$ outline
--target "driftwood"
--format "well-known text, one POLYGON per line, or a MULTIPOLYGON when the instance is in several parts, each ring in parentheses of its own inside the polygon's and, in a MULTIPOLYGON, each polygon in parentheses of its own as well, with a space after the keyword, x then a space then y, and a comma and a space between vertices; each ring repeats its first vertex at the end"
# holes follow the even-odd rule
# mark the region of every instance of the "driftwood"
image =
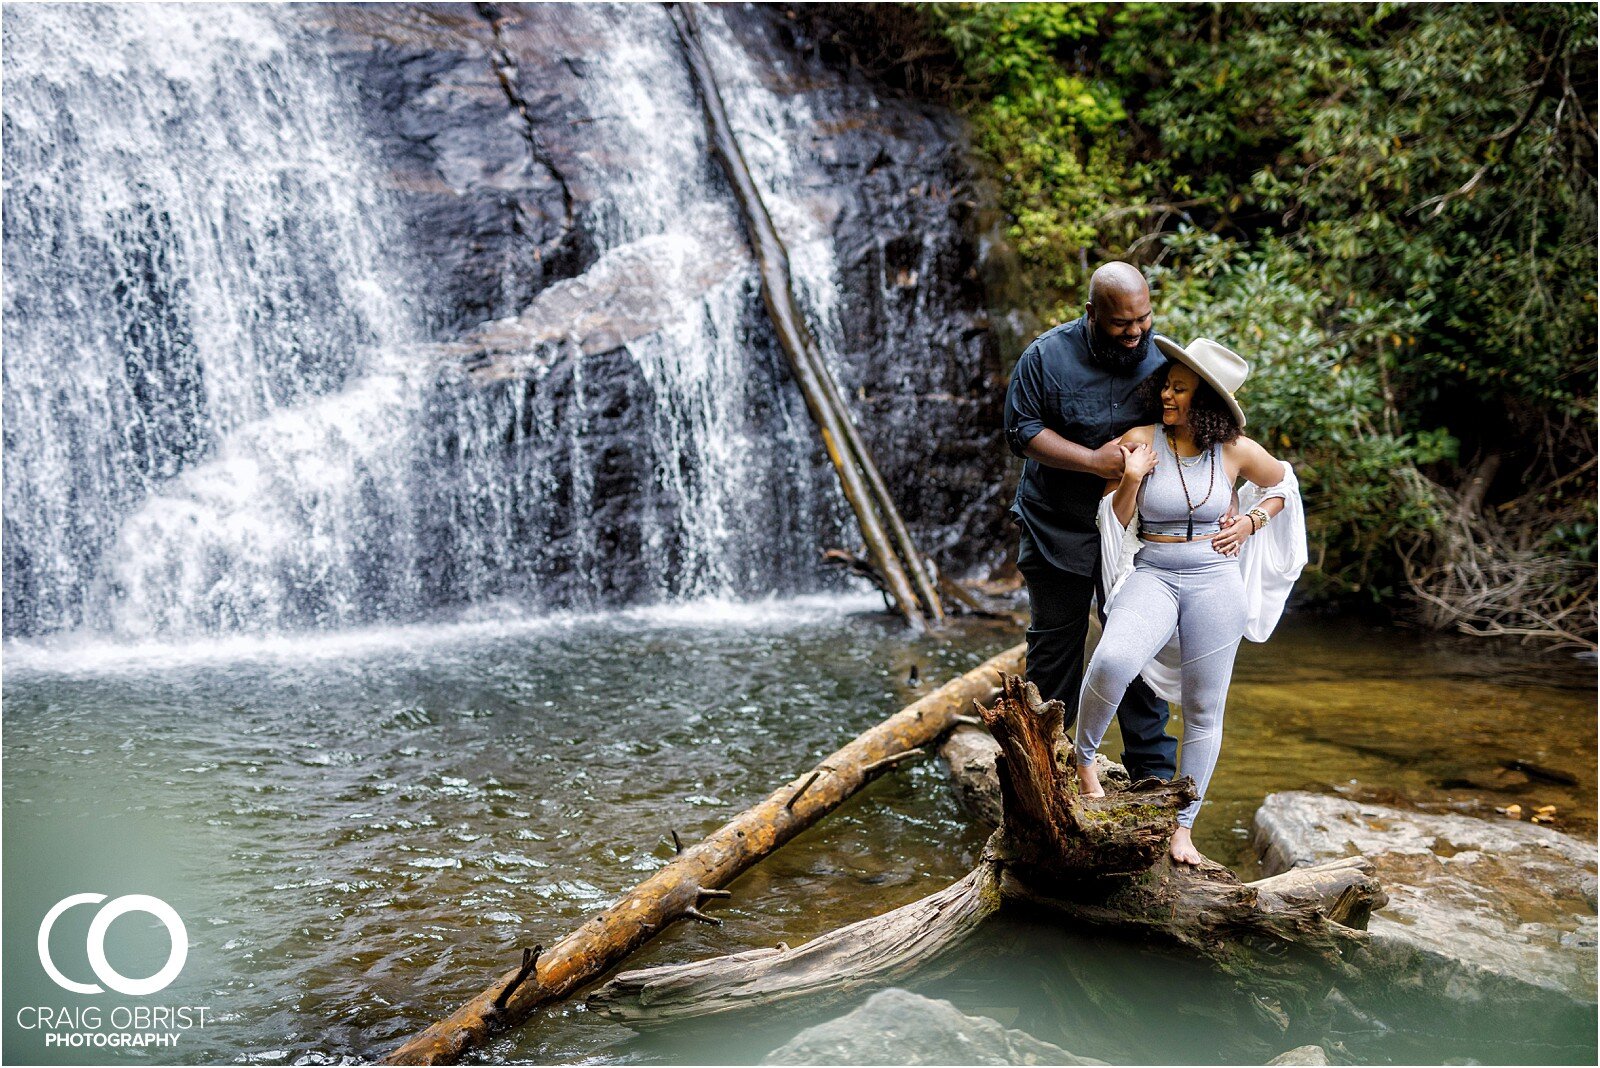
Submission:
POLYGON ((1004 674, 1021 670, 1025 647, 1019 644, 896 713, 695 844, 623 897, 547 950, 525 952, 519 967, 506 972, 449 1017, 430 1026, 382 1059, 387 1064, 453 1064, 467 1051, 524 1020, 540 1007, 566 998, 603 975, 673 922, 685 919, 717 923, 704 910, 712 900, 729 896, 722 887, 887 770, 904 762, 951 728, 973 701, 994 695, 1004 674))
POLYGON ((938 971, 938 957, 946 957, 1001 906, 996 867, 984 862, 956 884, 883 915, 846 926, 796 948, 762 949, 680 965, 671 965, 622 973, 589 998, 588 1007, 631 1024, 713 1015, 742 1008, 763 1007, 804 997, 810 1003, 858 988, 863 978, 884 986, 914 972, 923 977, 938 971))
MULTIPOLYGON (((983 827, 992 830, 1001 826, 1004 817, 1002 797, 997 768, 999 745, 977 717, 969 717, 956 727, 940 746, 938 752, 949 770, 953 786, 969 814, 983 827)), ((1125 788, 1132 784, 1126 768, 1097 753, 1096 764, 1100 780, 1109 788, 1125 788)))
POLYGON ((919 630, 926 626, 917 600, 937 624, 944 612, 927 564, 919 554, 885 484, 859 434, 795 298, 787 254, 743 156, 725 110, 711 65, 700 43, 696 4, 667 4, 706 117, 708 140, 727 177, 740 207, 760 274, 764 301, 775 332, 821 435, 846 497, 856 515, 873 562, 902 615, 919 630))
POLYGON ((978 593, 964 584, 941 573, 939 580, 939 589, 946 597, 960 605, 968 615, 1004 620, 1023 627, 1028 625, 1027 615, 978 593))
POLYGON ((1367 915, 1386 901, 1367 860, 1351 858, 1247 884, 1212 862, 1193 870, 1171 863, 1167 850, 1178 812, 1194 795, 1192 782, 1144 780, 1121 788, 1111 778, 1105 799, 1081 797, 1062 730, 1063 706, 1058 702, 1041 703, 1033 686, 1008 675, 999 702, 980 710, 999 747, 996 769, 1005 818, 975 871, 948 889, 884 915, 821 936, 801 947, 621 973, 590 998, 594 1010, 636 1026, 733 1009, 771 1005, 802 995, 821 1000, 901 977, 919 956, 933 961, 957 948, 987 916, 1010 904, 1038 907, 1195 953, 1233 979, 1263 1016, 1285 1030, 1325 996, 1333 979, 1354 977, 1345 953, 1364 943, 1367 915))

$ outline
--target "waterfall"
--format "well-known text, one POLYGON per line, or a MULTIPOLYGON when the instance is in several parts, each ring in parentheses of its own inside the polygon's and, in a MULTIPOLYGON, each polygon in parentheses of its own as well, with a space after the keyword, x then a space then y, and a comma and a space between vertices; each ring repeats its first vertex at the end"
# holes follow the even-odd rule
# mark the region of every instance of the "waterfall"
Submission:
POLYGON ((5 17, 6 239, 5 515, 7 632, 41 632, 82 624, 131 636, 280 626, 346 616, 361 595, 356 553, 369 548, 383 509, 406 491, 392 440, 415 394, 401 365, 404 343, 417 337, 410 295, 418 290, 382 223, 390 213, 359 150, 360 138, 327 68, 294 46, 295 29, 269 8, 226 7, 199 21, 184 7, 38 7, 11 10, 5 17))
MULTIPOLYGON (((734 209, 707 159, 702 122, 668 22, 656 7, 562 7, 551 34, 601 40, 573 103, 590 127, 570 176, 594 256, 581 275, 550 284, 516 320, 526 343, 485 374, 439 353, 428 264, 418 263, 357 99, 299 8, 213 7, 202 21, 181 6, 32 6, 5 11, 5 624, 7 636, 86 630, 125 640, 337 627, 418 619, 508 600, 535 610, 814 589, 816 546, 841 528, 840 504, 812 468, 815 434, 776 362, 734 209)), ((830 237, 793 175, 798 102, 777 103, 723 29, 716 53, 748 90, 738 116, 824 338, 836 327, 830 237)))

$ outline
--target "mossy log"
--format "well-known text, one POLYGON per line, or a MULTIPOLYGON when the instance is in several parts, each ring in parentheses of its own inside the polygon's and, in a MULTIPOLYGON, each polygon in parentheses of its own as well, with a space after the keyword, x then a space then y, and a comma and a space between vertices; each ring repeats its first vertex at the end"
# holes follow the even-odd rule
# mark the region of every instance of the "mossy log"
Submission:
POLYGON ((795 950, 768 951, 620 974, 589 999, 593 1009, 634 1026, 786 1001, 802 994, 818 999, 900 978, 913 955, 934 961, 967 939, 981 920, 1007 905, 1041 906, 1062 915, 1195 953, 1234 980, 1266 1018, 1286 1029, 1322 1001, 1333 981, 1356 975, 1345 955, 1363 943, 1367 916, 1386 901, 1368 862, 1359 856, 1247 884, 1210 861, 1196 868, 1173 864, 1167 851, 1178 813, 1195 795, 1191 780, 1145 780, 1121 786, 1109 775, 1104 799, 1080 796, 1062 726, 1064 709, 1060 702, 1039 702, 1036 688, 1009 674, 996 704, 979 710, 1000 748, 995 765, 1005 821, 989 842, 978 868, 950 888, 887 914, 823 935, 795 950), (934 922, 958 914, 960 922, 934 922))
POLYGON ((486 989, 445 1019, 436 1022, 384 1057, 381 1064, 449 1064, 491 1037, 515 1026, 541 1007, 569 997, 602 976, 675 921, 719 922, 703 910, 714 900, 730 896, 724 886, 888 770, 916 755, 954 726, 974 701, 992 696, 1007 673, 1021 670, 1026 646, 1018 644, 883 721, 677 856, 674 860, 549 949, 525 952, 519 966, 495 978, 486 989))

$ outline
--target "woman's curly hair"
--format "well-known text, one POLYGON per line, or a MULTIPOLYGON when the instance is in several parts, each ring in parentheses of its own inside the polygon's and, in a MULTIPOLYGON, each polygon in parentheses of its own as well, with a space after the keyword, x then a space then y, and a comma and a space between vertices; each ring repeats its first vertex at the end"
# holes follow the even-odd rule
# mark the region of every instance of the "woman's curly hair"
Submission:
MULTIPOLYGON (((1214 388, 1201 378, 1188 407, 1188 425, 1196 445, 1203 451, 1215 444, 1230 444, 1240 436, 1241 429, 1232 412, 1214 388)), ((1138 393, 1140 403, 1157 413, 1157 423, 1160 424, 1160 394, 1170 369, 1180 364, 1169 359, 1140 385, 1138 393)))

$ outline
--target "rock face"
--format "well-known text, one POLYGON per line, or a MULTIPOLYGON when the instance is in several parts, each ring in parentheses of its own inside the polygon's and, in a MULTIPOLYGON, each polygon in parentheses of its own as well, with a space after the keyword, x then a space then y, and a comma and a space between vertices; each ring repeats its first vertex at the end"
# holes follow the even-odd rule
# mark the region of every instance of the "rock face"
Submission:
MULTIPOLYGON (((441 335, 520 311, 548 282, 578 273, 593 256, 575 223, 567 179, 530 139, 532 128, 557 129, 565 119, 561 81, 530 103, 515 94, 515 81, 502 81, 503 49, 495 24, 472 5, 438 4, 374 5, 328 4, 314 10, 332 51, 366 103, 364 120, 388 170, 391 186, 421 257, 433 266, 435 286, 430 312, 441 335)), ((552 67, 536 66, 526 74, 546 79, 574 78, 557 55, 546 52, 552 67)))
POLYGON ((763 1059, 763 1064, 1033 1065, 1098 1065, 1106 1062, 1076 1057, 1065 1050, 984 1018, 965 1015, 947 1001, 929 999, 895 987, 878 992, 849 1014, 807 1029, 763 1059))
POLYGON ((1502 1019, 1509 1033, 1527 1035, 1529 1042, 1554 1041, 1585 1032, 1591 1042, 1596 999, 1596 845, 1527 823, 1415 812, 1307 792, 1270 794, 1256 815, 1253 841, 1266 874, 1357 853, 1372 859, 1391 903, 1371 917, 1373 971, 1384 977, 1366 989, 1344 991, 1349 999, 1377 1017, 1405 1010, 1409 1028, 1429 1019, 1444 1032, 1458 1025, 1485 1028, 1502 1019), (1417 1002, 1434 1003, 1428 1012, 1416 1009, 1417 1002))
POLYGON ((805 94, 817 121, 807 135, 816 170, 837 210, 831 225, 838 262, 841 330, 833 367, 859 426, 921 549, 953 572, 999 557, 1013 537, 1005 511, 1015 485, 1009 456, 1000 437, 1005 368, 1017 354, 997 351, 983 284, 996 245, 976 232, 988 208, 969 158, 964 124, 945 110, 889 92, 821 61, 816 43, 775 5, 750 5, 732 26, 781 94, 805 94))
MULTIPOLYGON (((428 600, 434 604, 512 594, 556 607, 614 604, 696 592, 738 596, 812 588, 834 581, 814 566, 819 548, 860 542, 768 325, 735 203, 693 128, 701 122, 669 23, 655 5, 326 5, 313 10, 335 57, 367 103, 366 121, 419 254, 436 277, 427 304, 441 376, 427 443, 432 457, 465 456, 476 468, 430 481, 527 487, 489 505, 441 501, 428 600), (722 385, 669 380, 715 345, 737 346, 742 364, 722 385), (499 531, 466 545, 454 531, 490 512, 499 531), (742 554, 726 558, 694 539, 696 523, 742 554), (709 326, 684 331, 685 309, 713 303, 709 326), (491 537, 541 549, 537 561, 483 543, 491 537), (672 135, 649 144, 637 131, 644 112, 672 135), (684 353, 655 363, 633 351, 651 345, 684 353), (499 438, 504 461, 483 458, 499 438)), ((792 257, 831 367, 919 548, 953 574, 999 561, 1010 536, 1004 508, 1014 475, 999 436, 1003 365, 988 327, 978 189, 961 122, 948 112, 892 93, 821 57, 803 22, 768 4, 714 8, 711 56, 744 148, 792 257)))

